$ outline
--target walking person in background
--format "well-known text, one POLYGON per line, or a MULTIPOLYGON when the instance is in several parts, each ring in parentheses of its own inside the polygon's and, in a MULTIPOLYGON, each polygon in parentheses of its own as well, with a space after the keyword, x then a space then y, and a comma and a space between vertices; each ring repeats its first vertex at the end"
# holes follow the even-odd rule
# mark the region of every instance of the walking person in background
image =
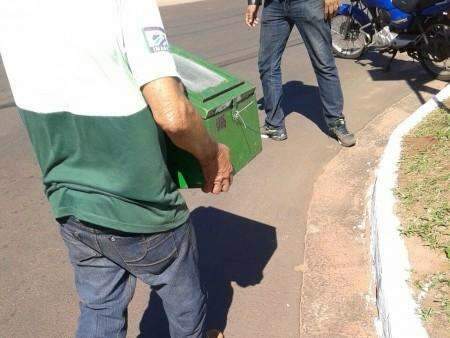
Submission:
MULTIPOLYGON (((262 128, 262 136, 280 141, 287 139, 287 133, 285 125, 285 115, 281 106, 282 94, 281 59, 294 24, 297 27, 305 44, 317 78, 324 117, 331 136, 335 138, 344 146, 350 147, 356 144, 355 137, 347 129, 343 113, 343 96, 339 78, 331 46, 331 31, 327 20, 334 16, 338 8, 339 0, 266 0, 262 11, 259 58, 258 64, 264 97, 264 106, 266 114, 265 124, 262 128)), ((250 27, 255 27, 258 23, 258 12, 263 0, 248 0, 248 5, 245 17, 246 24, 250 27)))
MULTIPOLYGON (((18 110, 27 130, 42 173, 45 191, 57 220, 73 266, 76 286, 80 302, 80 314, 76 336, 82 338, 127 337, 127 307, 133 296, 137 277, 150 286, 162 299, 168 319, 172 337, 205 338, 206 297, 200 283, 196 240, 186 204, 169 174, 165 161, 165 133, 175 145, 193 154, 200 162, 205 180, 204 191, 216 194, 228 191, 233 177, 228 148, 212 140, 185 94, 172 58, 158 8, 154 0, 120 0, 81 2, 76 0, 60 1, 2 1, 0 8, 0 50, 18 110)), ((210 336, 221 337, 216 331, 210 336)))

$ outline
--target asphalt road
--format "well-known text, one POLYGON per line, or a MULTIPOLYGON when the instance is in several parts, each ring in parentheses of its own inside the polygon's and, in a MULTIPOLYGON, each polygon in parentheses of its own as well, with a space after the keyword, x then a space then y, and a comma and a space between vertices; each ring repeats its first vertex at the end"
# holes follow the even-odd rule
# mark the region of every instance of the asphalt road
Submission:
MULTIPOLYGON (((227 337, 297 337, 299 330, 299 310, 302 273, 294 269, 303 262, 304 237, 308 206, 315 179, 329 160, 338 154, 340 147, 324 133, 316 82, 303 44, 294 31, 283 61, 286 98, 284 104, 287 113, 288 141, 281 143, 264 141, 264 152, 239 174, 230 193, 217 197, 206 195, 196 190, 183 192, 191 209, 199 238, 203 274, 208 284, 211 326, 223 328, 227 337)), ((5 74, 1 68, 0 77, 0 292, 0 337, 70 337, 75 327, 78 310, 72 283, 72 275, 65 251, 43 195, 39 171, 34 160, 29 142, 16 112, 5 74)), ((242 22, 243 2, 212 0, 205 2, 165 7, 162 11, 171 43, 185 48, 227 68, 231 72, 258 85, 258 99, 261 95, 256 66, 258 31, 247 29, 242 22)), ((346 114, 350 128, 357 133, 377 115, 413 91, 417 93, 434 91, 425 84, 430 80, 417 63, 401 60, 395 62, 389 74, 380 70, 387 58, 370 53, 359 61, 337 60, 346 101, 346 114)), ((130 337, 164 337, 166 326, 160 303, 156 297, 150 297, 150 309, 146 311, 149 299, 147 289, 140 284, 130 308, 130 337)))

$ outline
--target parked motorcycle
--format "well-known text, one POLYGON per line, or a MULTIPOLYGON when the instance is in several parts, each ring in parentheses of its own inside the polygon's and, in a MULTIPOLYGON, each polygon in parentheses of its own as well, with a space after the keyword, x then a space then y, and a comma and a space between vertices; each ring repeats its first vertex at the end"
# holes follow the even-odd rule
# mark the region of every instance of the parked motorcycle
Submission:
POLYGON ((333 49, 336 55, 343 58, 356 59, 367 49, 377 50, 383 53, 391 53, 392 57, 385 68, 389 69, 391 63, 398 52, 405 52, 415 59, 419 60, 424 69, 434 77, 441 80, 450 81, 450 0, 353 0, 349 3, 340 4, 336 18, 331 19, 332 43, 333 49))

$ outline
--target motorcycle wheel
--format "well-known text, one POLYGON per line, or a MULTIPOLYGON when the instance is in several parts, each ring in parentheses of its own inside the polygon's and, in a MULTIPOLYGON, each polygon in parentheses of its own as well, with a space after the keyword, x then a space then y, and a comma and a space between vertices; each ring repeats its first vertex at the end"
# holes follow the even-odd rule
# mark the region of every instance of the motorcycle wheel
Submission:
POLYGON ((418 49, 418 54, 420 62, 424 69, 432 76, 437 79, 444 81, 450 81, 450 26, 446 24, 437 23, 430 26, 427 30, 426 35, 429 43, 428 45, 423 42, 418 49))
POLYGON ((361 26, 353 17, 346 15, 336 15, 331 21, 332 48, 335 55, 342 58, 349 59, 356 59, 363 53, 367 43, 365 34, 360 31, 361 26))

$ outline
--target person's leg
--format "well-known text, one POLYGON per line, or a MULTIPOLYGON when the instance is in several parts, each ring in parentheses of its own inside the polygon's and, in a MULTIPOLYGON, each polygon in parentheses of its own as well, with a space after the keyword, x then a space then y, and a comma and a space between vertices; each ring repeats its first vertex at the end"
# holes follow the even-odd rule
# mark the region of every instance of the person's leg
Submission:
POLYGON ((337 68, 332 50, 331 33, 329 25, 324 19, 324 13, 323 0, 290 0, 289 16, 295 23, 301 35, 306 47, 316 75, 320 93, 325 121, 329 127, 337 120, 343 117, 343 96, 337 68))
POLYGON ((295 23, 298 28, 306 47, 316 74, 322 105, 324 118, 328 126, 330 135, 338 140, 341 145, 348 147, 355 145, 356 141, 354 135, 350 133, 347 129, 343 113, 343 95, 337 69, 332 51, 330 26, 324 19, 323 0, 286 0, 290 2, 289 16, 295 23))
POLYGON ((61 224, 60 231, 69 252, 70 260, 73 266, 75 277, 75 283, 80 302, 80 315, 76 337, 83 338, 126 337, 127 323, 127 307, 132 298, 135 288, 135 277, 115 263, 103 255, 97 243, 95 230, 88 228, 73 218, 69 219, 61 224))
POLYGON ((174 233, 174 237, 178 252, 177 260, 174 263, 156 282, 156 291, 162 299, 169 320, 171 337, 175 337, 204 338, 206 331, 206 302, 207 298, 203 286, 201 285, 198 261, 198 251, 195 233, 193 226, 190 221, 185 226, 174 233))
POLYGON ((186 337, 205 338, 206 296, 200 282, 197 246, 193 226, 189 222, 173 230, 151 236, 142 235, 139 241, 129 237, 115 237, 115 241, 110 243, 114 250, 123 258, 123 263, 129 271, 154 289, 162 300, 169 323, 171 337, 186 337))
POLYGON ((291 22, 287 19, 285 9, 285 1, 275 0, 271 1, 267 1, 262 12, 260 39, 260 46, 258 64, 264 97, 264 106, 266 114, 266 125, 276 128, 284 128, 284 113, 281 106, 282 90, 281 60, 291 31, 293 26, 291 22))

